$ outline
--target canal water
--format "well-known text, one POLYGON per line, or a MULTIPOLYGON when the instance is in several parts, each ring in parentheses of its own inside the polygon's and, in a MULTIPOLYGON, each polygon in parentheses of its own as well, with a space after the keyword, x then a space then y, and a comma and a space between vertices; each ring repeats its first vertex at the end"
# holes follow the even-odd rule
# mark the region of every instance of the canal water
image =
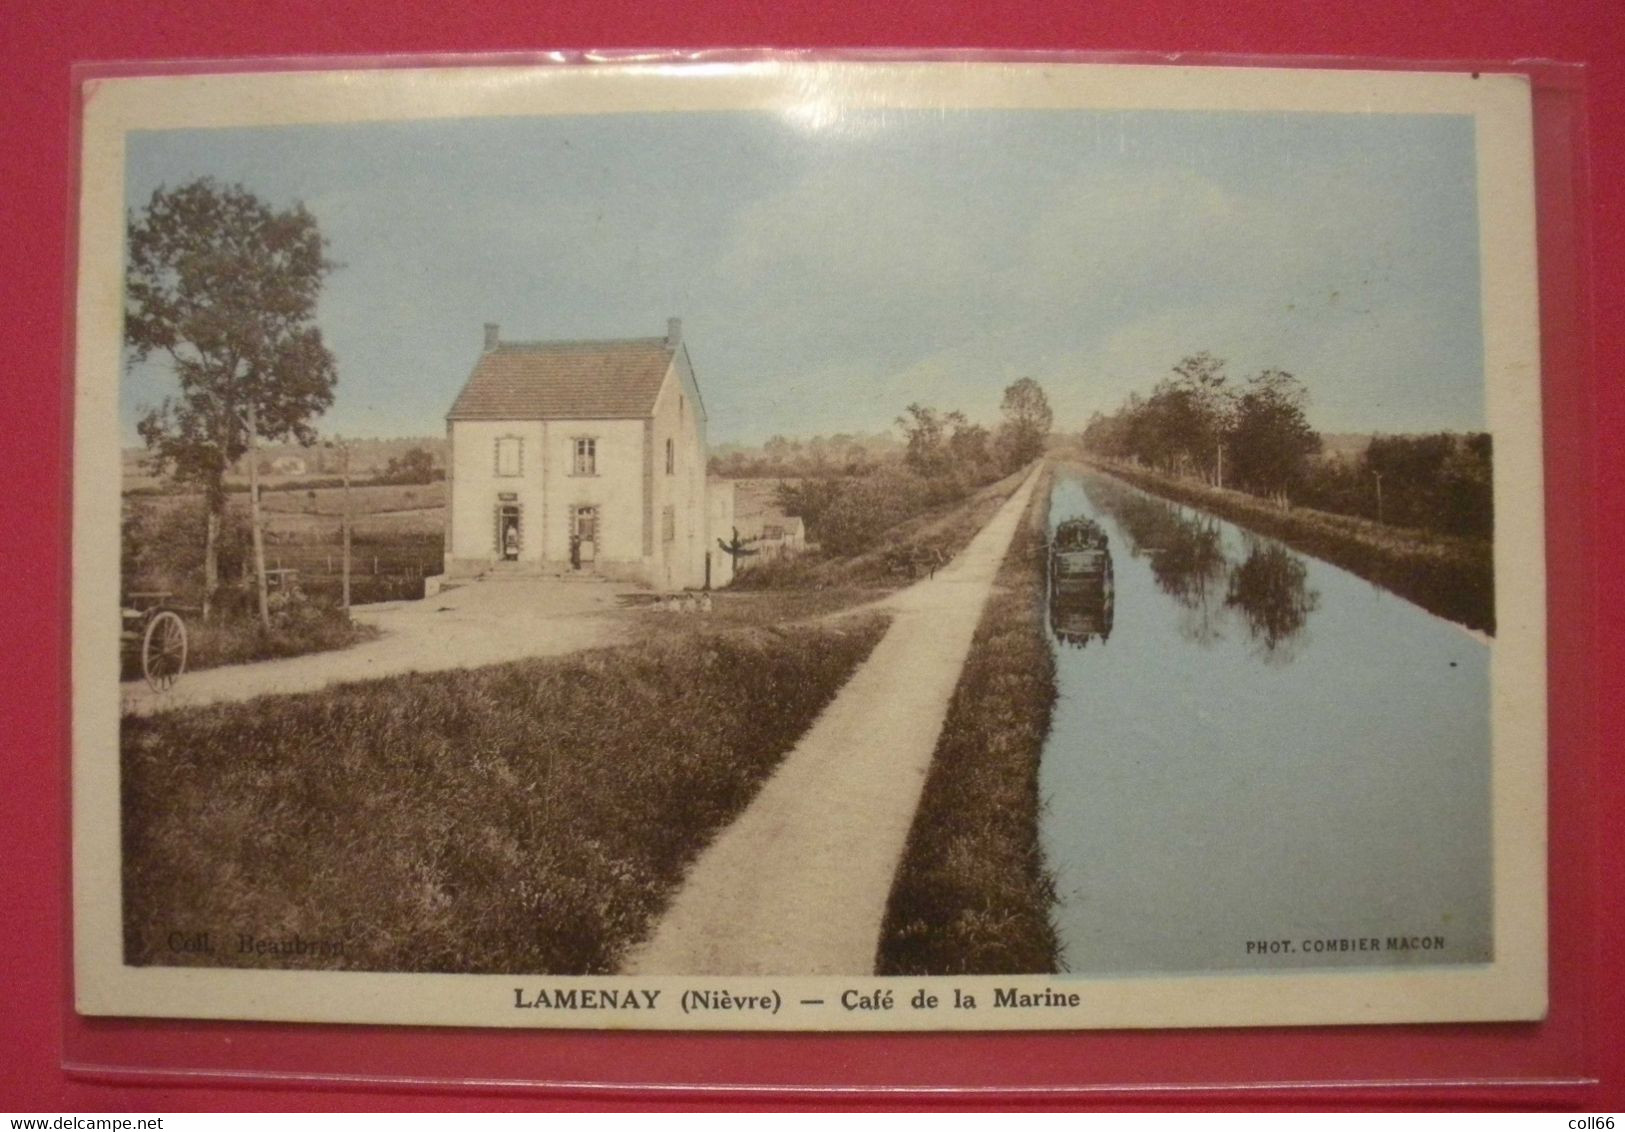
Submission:
POLYGON ((1061 472, 1050 500, 1050 526, 1081 514, 1107 531, 1115 576, 1114 600, 1054 598, 1048 611, 1061 691, 1041 769, 1043 846, 1058 889, 1057 919, 1067 971, 1091 974, 1171 973, 1230 969, 1487 962, 1491 957, 1489 647, 1482 640, 1349 573, 1200 512, 1163 501, 1106 477, 1061 472))

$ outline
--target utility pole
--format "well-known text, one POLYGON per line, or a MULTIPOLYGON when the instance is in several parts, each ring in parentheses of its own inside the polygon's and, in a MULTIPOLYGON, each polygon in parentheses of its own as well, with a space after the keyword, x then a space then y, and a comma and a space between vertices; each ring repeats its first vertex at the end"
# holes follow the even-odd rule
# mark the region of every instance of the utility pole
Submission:
POLYGON ((257 446, 256 409, 254 401, 250 398, 246 412, 247 456, 249 463, 251 531, 259 614, 263 629, 269 633, 270 625, 261 512, 257 446))
POLYGON ((351 532, 350 449, 340 438, 339 442, 343 489, 341 526, 342 530, 342 608, 348 613, 351 603, 351 532))

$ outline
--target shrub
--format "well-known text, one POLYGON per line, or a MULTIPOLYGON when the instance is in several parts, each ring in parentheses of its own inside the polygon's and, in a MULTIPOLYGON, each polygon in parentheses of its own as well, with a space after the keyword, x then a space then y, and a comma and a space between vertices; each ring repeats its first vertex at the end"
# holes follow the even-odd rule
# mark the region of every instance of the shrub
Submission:
MULTIPOLYGON (((201 598, 207 521, 202 498, 175 506, 163 506, 128 497, 124 500, 121 527, 121 575, 125 589, 170 591, 177 601, 196 603, 201 598)), ((251 533, 246 515, 229 510, 219 535, 219 567, 221 580, 240 577, 251 556, 251 533)))
POLYGON ((844 556, 859 554, 873 546, 885 531, 933 505, 956 497, 957 484, 930 480, 904 472, 892 472, 851 481, 824 513, 818 536, 819 545, 830 554, 844 556))
POLYGON ((341 610, 312 604, 295 617, 284 612, 274 616, 271 630, 264 630, 255 615, 216 616, 207 622, 196 621, 189 624, 190 644, 189 667, 197 669, 301 655, 344 648, 376 636, 376 631, 353 621, 341 610))
POLYGON ((1412 528, 1448 535, 1488 540, 1493 534, 1492 444, 1488 433, 1457 434, 1439 433, 1413 436, 1377 436, 1357 459, 1326 459, 1311 465, 1300 495, 1301 502, 1317 509, 1377 520, 1379 492, 1382 522, 1388 526, 1412 528))
POLYGON ((850 484, 853 479, 834 477, 804 479, 799 482, 780 482, 775 491, 775 505, 788 516, 802 518, 810 538, 817 542, 827 511, 850 484))
POLYGON ((819 551, 809 551, 796 555, 785 555, 769 558, 744 558, 730 587, 735 590, 765 590, 815 588, 822 584, 818 570, 819 565, 826 559, 819 551))

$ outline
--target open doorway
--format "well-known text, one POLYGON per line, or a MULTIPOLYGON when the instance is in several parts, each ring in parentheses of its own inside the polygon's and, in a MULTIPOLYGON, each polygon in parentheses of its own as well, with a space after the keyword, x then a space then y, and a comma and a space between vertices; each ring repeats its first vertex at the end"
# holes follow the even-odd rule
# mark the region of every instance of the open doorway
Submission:
POLYGON ((504 561, 518 561, 522 544, 520 511, 519 504, 504 504, 500 506, 498 527, 499 533, 499 554, 504 561))
POLYGON ((595 561, 598 538, 598 507, 591 505, 578 505, 572 508, 571 529, 571 564, 575 570, 592 570, 595 561))

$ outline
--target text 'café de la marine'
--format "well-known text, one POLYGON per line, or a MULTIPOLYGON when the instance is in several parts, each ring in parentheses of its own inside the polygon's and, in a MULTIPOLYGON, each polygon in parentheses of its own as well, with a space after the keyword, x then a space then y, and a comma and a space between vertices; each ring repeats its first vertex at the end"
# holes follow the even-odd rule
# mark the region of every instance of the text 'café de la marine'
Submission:
POLYGON ((707 478, 706 412, 677 318, 662 337, 603 340, 504 341, 496 324, 485 325, 484 349, 447 415, 448 471, 445 566, 448 578, 504 573, 596 576, 671 590, 722 586, 732 579, 733 559, 718 545, 733 525, 733 485, 707 478))

